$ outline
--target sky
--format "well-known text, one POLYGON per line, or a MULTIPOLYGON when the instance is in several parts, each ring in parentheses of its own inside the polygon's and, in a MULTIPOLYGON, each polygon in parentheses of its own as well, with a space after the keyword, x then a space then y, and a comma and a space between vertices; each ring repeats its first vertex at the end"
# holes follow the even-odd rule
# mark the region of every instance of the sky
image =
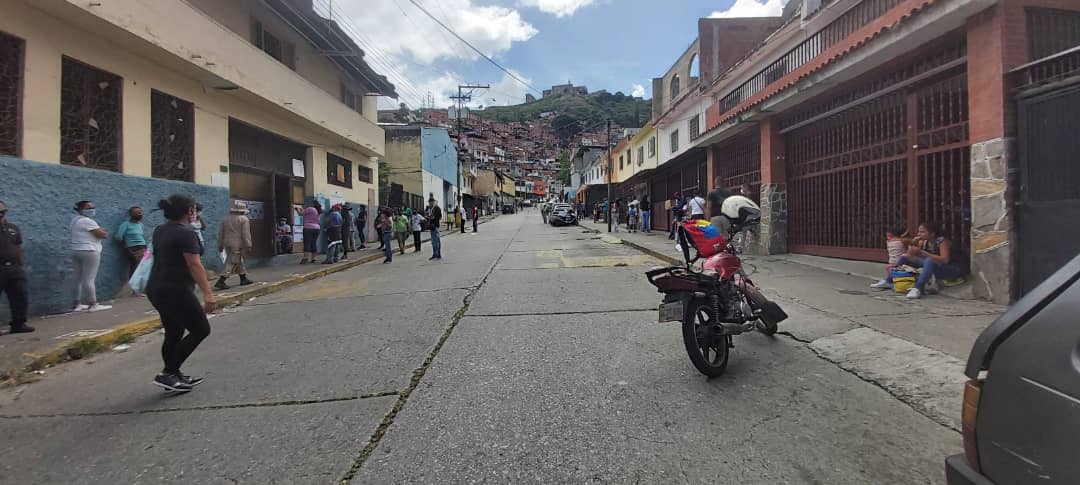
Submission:
POLYGON ((651 99, 651 78, 661 76, 695 39, 698 17, 742 17, 780 15, 785 0, 497 0, 313 0, 317 11, 338 21, 365 52, 365 61, 395 84, 400 99, 380 98, 380 108, 396 107, 400 101, 415 109, 428 104, 429 94, 436 108, 449 107, 459 84, 491 85, 490 89, 474 91, 471 106, 522 104, 527 91, 540 99, 540 91, 568 81, 589 87, 590 92, 602 89, 651 99), (440 26, 432 16, 513 74, 508 75, 440 26))

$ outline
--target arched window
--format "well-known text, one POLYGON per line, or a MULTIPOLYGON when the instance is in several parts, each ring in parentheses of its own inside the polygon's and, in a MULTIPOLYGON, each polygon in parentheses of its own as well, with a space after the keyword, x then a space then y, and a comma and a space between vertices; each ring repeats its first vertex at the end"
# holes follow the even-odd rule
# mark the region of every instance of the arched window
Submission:
POLYGON ((678 74, 677 74, 672 77, 670 88, 670 97, 673 101, 676 98, 680 90, 680 78, 678 74))
POLYGON ((692 80, 696 79, 700 77, 700 61, 698 55, 694 54, 690 61, 688 73, 688 77, 692 80))

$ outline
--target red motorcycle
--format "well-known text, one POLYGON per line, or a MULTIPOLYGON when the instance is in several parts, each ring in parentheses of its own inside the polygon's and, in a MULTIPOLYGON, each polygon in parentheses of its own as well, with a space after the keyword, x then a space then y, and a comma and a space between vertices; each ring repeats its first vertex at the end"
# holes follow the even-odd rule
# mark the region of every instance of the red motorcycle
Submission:
POLYGON ((691 361, 700 372, 710 377, 720 376, 726 368, 734 335, 757 330, 770 336, 776 333, 778 323, 786 319, 787 315, 776 303, 769 300, 762 294, 742 268, 742 263, 730 238, 740 231, 758 223, 752 211, 744 212, 741 217, 733 219, 728 238, 711 239, 709 248, 703 247, 690 236, 690 231, 700 230, 695 221, 681 223, 676 233, 687 265, 656 268, 646 272, 647 279, 665 296, 659 308, 659 322, 681 321, 684 344, 691 361), (702 270, 695 269, 694 263, 704 257, 702 270), (698 252, 694 257, 690 255, 691 247, 698 252))

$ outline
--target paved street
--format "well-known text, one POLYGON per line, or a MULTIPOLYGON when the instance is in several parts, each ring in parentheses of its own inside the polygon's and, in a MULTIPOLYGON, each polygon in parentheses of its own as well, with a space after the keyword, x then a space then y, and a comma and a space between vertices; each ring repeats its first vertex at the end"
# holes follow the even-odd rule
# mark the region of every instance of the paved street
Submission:
MULTIPOLYGON (((677 324, 655 324, 658 295, 642 273, 659 262, 645 253, 579 227, 553 228, 542 223, 538 211, 529 210, 484 224, 479 234, 446 239, 443 261, 429 261, 430 249, 395 257, 393 265, 366 264, 228 309, 211 320, 213 332, 187 363, 184 372, 208 378, 194 393, 170 397, 149 384, 160 365, 158 332, 141 338, 127 352, 106 354, 54 368, 40 383, 0 391, 0 483, 333 483, 576 483, 903 484, 944 483, 943 458, 961 450, 960 436, 871 383, 818 356, 799 339, 751 334, 737 337, 726 376, 708 381, 688 363, 677 324)), ((796 305, 781 330, 798 334, 800 320, 820 318, 818 310, 796 305)), ((773 293, 767 272, 759 282, 773 293)), ((789 282, 782 292, 800 290, 789 282)))

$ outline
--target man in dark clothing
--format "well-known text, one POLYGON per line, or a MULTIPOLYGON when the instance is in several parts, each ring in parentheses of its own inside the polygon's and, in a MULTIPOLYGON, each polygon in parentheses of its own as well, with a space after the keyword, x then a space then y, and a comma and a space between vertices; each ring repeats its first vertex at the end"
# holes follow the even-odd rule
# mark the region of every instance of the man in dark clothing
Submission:
POLYGON ((730 223, 726 217, 724 217, 721 211, 724 201, 729 197, 735 194, 722 186, 723 178, 717 177, 714 181, 714 185, 715 189, 708 194, 708 199, 710 207, 710 222, 719 229, 721 230, 721 234, 727 236, 730 223))
POLYGON ((358 233, 359 243, 358 250, 366 249, 365 243, 367 222, 367 211, 365 207, 364 209, 358 211, 355 221, 356 229, 358 233))
POLYGON ((341 211, 342 221, 342 241, 343 255, 341 260, 346 261, 348 260, 348 253, 351 251, 356 251, 353 235, 353 217, 351 204, 346 202, 342 207, 341 211))
POLYGON ((340 261, 340 255, 342 251, 342 226, 343 222, 341 214, 341 206, 334 204, 326 220, 325 229, 327 237, 327 243, 326 258, 322 264, 332 264, 340 261))
POLYGON ((672 221, 669 233, 669 239, 674 239, 676 228, 681 221, 684 211, 685 201, 679 191, 674 193, 673 205, 671 210, 672 216, 672 221))
POLYGON ((651 210, 652 212, 651 200, 647 194, 640 199, 640 210, 642 223, 641 230, 642 232, 647 233, 651 232, 651 210))
POLYGON ((28 306, 28 289, 25 268, 25 256, 22 244, 21 232, 17 226, 9 222, 6 217, 8 209, 5 203, 0 200, 0 292, 6 294, 9 302, 11 316, 10 333, 26 333, 35 331, 33 327, 26 325, 28 306))
POLYGON ((478 232, 478 220, 480 213, 478 205, 474 205, 472 211, 472 217, 473 233, 478 232))
POLYGON ((439 226, 442 216, 442 212, 433 197, 432 197, 426 210, 426 218, 429 224, 433 255, 429 260, 441 259, 441 240, 439 232, 439 226))

